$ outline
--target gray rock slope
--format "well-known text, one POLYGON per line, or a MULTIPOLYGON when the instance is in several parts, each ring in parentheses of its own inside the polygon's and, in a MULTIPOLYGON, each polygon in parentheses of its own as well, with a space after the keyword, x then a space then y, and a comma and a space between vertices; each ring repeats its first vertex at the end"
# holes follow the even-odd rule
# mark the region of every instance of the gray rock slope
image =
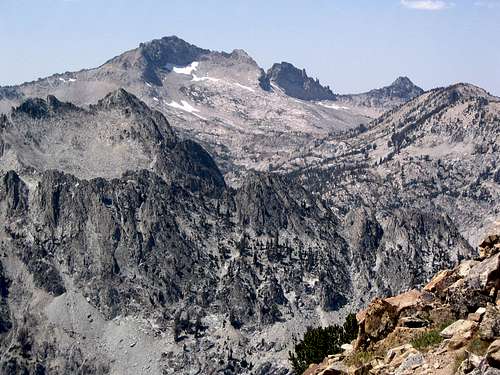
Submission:
MULTIPOLYGON (((321 190, 323 199, 307 191, 298 182, 302 175, 285 175, 251 172, 237 190, 227 186, 213 158, 196 142, 179 139, 163 115, 124 90, 117 90, 86 109, 53 98, 30 99, 1 118, 0 241, 0 372, 4 374, 218 374, 289 374, 287 355, 294 335, 300 335, 307 325, 328 324, 369 301, 375 295, 394 294, 426 281, 437 271, 473 254, 473 250, 447 214, 437 209, 406 204, 384 205, 376 212, 343 194, 340 179, 336 190, 321 190)), ((387 116, 356 140, 359 146, 375 142, 367 134, 384 134, 395 129, 387 116)), ((401 151, 380 168, 389 168, 411 146, 393 139, 401 151)), ((350 192, 361 200, 364 189, 350 192)))
POLYGON ((308 165, 296 172, 299 180, 309 190, 317 193, 341 212, 346 212, 354 205, 359 205, 379 212, 384 209, 392 210, 399 207, 411 207, 439 212, 448 215, 471 244, 476 246, 499 217, 500 207, 499 166, 500 122, 500 99, 475 86, 464 84, 459 84, 448 87, 432 90, 385 114, 373 122, 363 132, 336 136, 315 144, 303 151, 303 163, 308 165))

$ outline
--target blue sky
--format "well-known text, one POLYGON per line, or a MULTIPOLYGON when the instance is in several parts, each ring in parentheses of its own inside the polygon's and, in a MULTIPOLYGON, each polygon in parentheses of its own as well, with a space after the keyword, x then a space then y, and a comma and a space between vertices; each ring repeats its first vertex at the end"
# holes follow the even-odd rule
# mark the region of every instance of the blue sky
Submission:
POLYGON ((266 70, 273 62, 288 61, 299 67, 305 67, 307 72, 340 93, 359 92, 388 84, 400 75, 407 75, 416 83, 426 89, 458 82, 474 83, 500 96, 500 0, 413 1, 409 0, 223 0, 25 0, 0 0, 0 85, 14 84, 61 72, 97 66, 123 51, 134 48, 141 42, 168 35, 176 35, 201 47, 217 50, 245 49, 266 70))

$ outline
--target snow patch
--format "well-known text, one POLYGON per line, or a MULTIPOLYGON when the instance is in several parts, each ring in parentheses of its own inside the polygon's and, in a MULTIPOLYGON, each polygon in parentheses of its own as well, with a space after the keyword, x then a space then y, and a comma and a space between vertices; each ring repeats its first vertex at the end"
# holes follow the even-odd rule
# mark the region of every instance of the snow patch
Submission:
POLYGON ((283 93, 285 92, 281 89, 282 88, 273 83, 271 83, 271 87, 279 92, 283 93))
POLYGON ((238 83, 235 83, 235 85, 241 88, 251 92, 255 92, 256 91, 252 88, 238 83))
POLYGON ((194 113, 193 114, 194 116, 202 120, 207 121, 208 121, 206 118, 194 113))
POLYGON ((174 101, 173 101, 170 103, 166 103, 168 106, 185 111, 190 113, 199 112, 199 111, 184 100, 182 100, 180 104, 174 101))
POLYGON ((326 108, 338 110, 350 110, 350 108, 345 106, 339 106, 335 104, 331 103, 331 104, 322 103, 318 103, 319 105, 324 107, 326 108))
POLYGON ((199 64, 199 62, 192 62, 192 63, 186 66, 182 67, 169 65, 168 63, 167 68, 168 69, 172 68, 171 69, 172 71, 179 74, 191 75, 197 68, 199 64))
POLYGON ((58 80, 64 83, 72 82, 76 82, 76 79, 72 78, 68 78, 67 80, 61 77, 57 78, 60 79, 58 80))
POLYGON ((192 79, 193 82, 206 81, 216 82, 220 81, 219 79, 211 77, 206 76, 202 77, 199 77, 194 74, 192 74, 193 78, 192 79))

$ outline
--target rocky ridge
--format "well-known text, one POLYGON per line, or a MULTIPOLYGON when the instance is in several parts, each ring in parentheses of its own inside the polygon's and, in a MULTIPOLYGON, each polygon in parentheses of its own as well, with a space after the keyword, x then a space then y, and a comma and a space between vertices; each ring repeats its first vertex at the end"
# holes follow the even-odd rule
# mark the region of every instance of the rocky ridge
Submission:
POLYGON ((399 106, 424 93, 424 90, 417 86, 407 77, 398 77, 391 85, 371 90, 365 93, 346 95, 338 95, 336 100, 343 105, 358 109, 371 116, 376 117, 393 108, 399 106))
MULTIPOLYGON (((11 87, 0 87, 0 113, 10 113, 11 107, 20 105, 26 99, 51 95, 79 106, 94 104, 110 92, 123 88, 168 117, 180 136, 195 140, 206 148, 214 157, 228 182, 236 186, 241 181, 248 170, 268 171, 276 169, 275 165, 280 165, 282 158, 292 159, 296 155, 295 151, 331 133, 355 128, 366 124, 385 110, 401 104, 403 99, 383 101, 381 108, 374 100, 368 107, 361 103, 344 103, 339 101, 329 88, 323 86, 300 70, 286 63, 276 64, 266 73, 245 51, 237 50, 227 53, 200 48, 173 36, 150 41, 109 60, 97 68, 59 74, 11 87)), ((402 95, 404 85, 403 81, 396 89, 389 90, 387 94, 402 95)))
POLYGON ((346 374, 439 374, 444 375, 451 374, 500 374, 500 297, 498 293, 500 286, 500 235, 490 235, 481 243, 480 250, 481 255, 476 259, 463 262, 455 268, 441 271, 421 290, 414 290, 388 299, 376 299, 364 310, 358 313, 359 333, 354 343, 344 345, 344 353, 330 356, 318 365, 311 365, 305 374, 309 375, 346 374))

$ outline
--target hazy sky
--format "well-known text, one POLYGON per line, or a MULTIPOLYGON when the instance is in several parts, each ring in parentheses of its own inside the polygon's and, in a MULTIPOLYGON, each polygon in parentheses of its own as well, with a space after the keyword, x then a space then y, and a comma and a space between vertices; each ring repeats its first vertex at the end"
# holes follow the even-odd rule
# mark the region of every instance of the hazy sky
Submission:
POLYGON ((306 70, 339 93, 359 92, 388 84, 400 75, 407 75, 417 84, 426 89, 461 81, 474 83, 500 96, 500 0, 411 1, 407 0, 197 0, 0 0, 0 85, 15 84, 56 73, 98 66, 108 59, 145 41, 163 36, 176 35, 203 48, 230 51, 237 48, 245 49, 266 70, 274 62, 287 61, 306 70))

